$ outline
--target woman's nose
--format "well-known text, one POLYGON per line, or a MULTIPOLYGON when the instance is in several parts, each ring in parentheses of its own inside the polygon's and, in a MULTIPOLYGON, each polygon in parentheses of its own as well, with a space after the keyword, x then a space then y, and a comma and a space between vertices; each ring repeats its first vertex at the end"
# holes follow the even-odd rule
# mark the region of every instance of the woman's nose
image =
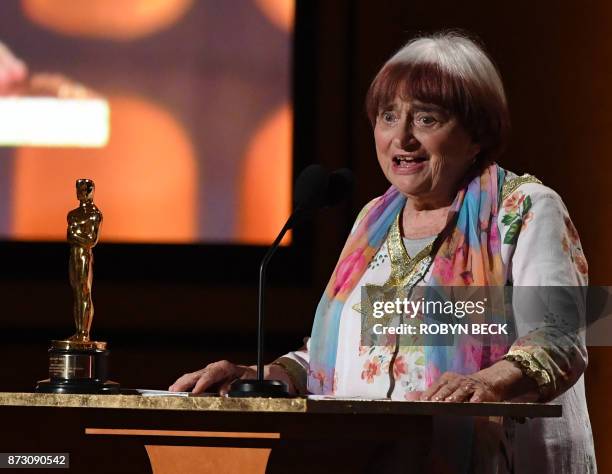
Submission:
POLYGON ((418 141, 415 137, 413 133, 413 129, 412 125, 409 121, 405 126, 399 128, 397 135, 393 138, 397 141, 396 146, 403 150, 408 151, 416 150, 420 145, 418 141))

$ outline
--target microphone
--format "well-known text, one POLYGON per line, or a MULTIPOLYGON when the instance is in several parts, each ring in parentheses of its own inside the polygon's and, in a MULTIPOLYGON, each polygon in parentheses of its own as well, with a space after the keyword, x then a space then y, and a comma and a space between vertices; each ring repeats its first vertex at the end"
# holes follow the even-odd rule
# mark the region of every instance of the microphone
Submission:
POLYGON ((294 197, 294 211, 300 209, 314 209, 323 206, 329 182, 329 174, 322 166, 314 164, 304 169, 298 177, 295 184, 294 197))
POLYGON ((346 197, 352 193, 354 185, 354 178, 352 173, 347 167, 333 171, 330 175, 324 205, 330 207, 334 206, 342 202, 346 197))
POLYGON ((294 201, 294 210, 288 221, 291 229, 299 222, 311 217, 315 211, 322 207, 332 207, 339 203, 348 195, 352 192, 353 186, 353 176, 351 171, 346 168, 336 170, 330 174, 320 165, 311 165, 301 172, 295 184, 294 201))
POLYGON ((263 358, 264 336, 265 294, 266 271, 269 261, 279 246, 285 234, 299 222, 312 216, 318 208, 339 204, 353 189, 353 176, 350 170, 345 168, 334 171, 330 175, 321 165, 310 165, 301 172, 296 181, 294 189, 294 209, 277 237, 264 256, 260 265, 258 296, 258 335, 257 358, 257 379, 240 379, 233 382, 228 393, 229 397, 289 397, 287 385, 281 380, 264 380, 264 365, 263 358))

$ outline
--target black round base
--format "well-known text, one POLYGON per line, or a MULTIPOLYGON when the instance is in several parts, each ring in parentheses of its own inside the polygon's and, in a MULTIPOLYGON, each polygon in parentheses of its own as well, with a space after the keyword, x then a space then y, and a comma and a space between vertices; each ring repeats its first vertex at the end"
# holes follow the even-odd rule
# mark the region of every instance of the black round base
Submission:
POLYGON ((120 387, 119 383, 111 381, 101 382, 68 380, 53 380, 48 379, 37 382, 35 391, 39 393, 80 394, 120 394, 120 387))
POLYGON ((287 385, 285 382, 278 380, 266 380, 260 381, 256 379, 247 379, 243 380, 237 380, 232 383, 228 395, 230 397, 252 397, 275 398, 288 398, 293 397, 289 394, 287 385))

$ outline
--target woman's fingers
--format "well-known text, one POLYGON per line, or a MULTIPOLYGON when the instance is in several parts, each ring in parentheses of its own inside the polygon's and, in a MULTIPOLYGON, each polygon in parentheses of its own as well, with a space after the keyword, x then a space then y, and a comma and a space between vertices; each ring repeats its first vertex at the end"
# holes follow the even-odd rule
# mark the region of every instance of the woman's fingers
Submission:
POLYGON ((439 380, 433 383, 427 390, 423 391, 420 397, 421 400, 426 401, 430 401, 435 394, 441 387, 443 385, 447 382, 439 380))
POLYGON ((498 394, 493 391, 491 387, 484 383, 477 385, 469 401, 472 402, 493 402, 500 401, 501 399, 498 394))
POLYGON ((245 372, 241 377, 236 377, 232 378, 223 384, 219 389, 219 394, 223 396, 226 396, 230 390, 232 384, 237 380, 244 378, 249 378, 245 372))
POLYGON ((431 400, 436 401, 450 401, 448 397, 460 390, 461 380, 460 378, 456 378, 449 381, 438 390, 431 398, 431 400))
POLYGON ((458 385, 454 391, 446 396, 444 400, 451 402, 462 402, 470 400, 471 396, 475 392, 476 388, 474 384, 469 380, 464 379, 458 385))
POLYGON ((440 376, 428 389, 423 392, 421 396, 421 400, 428 401, 435 400, 441 390, 445 390, 444 387, 451 382, 456 378, 457 374, 450 372, 446 372, 440 376))
POLYGON ((420 400, 428 401, 469 402, 478 402, 499 401, 499 397, 493 390, 489 384, 475 376, 466 376, 450 372, 446 372, 420 396, 420 400))
POLYGON ((222 396, 226 396, 228 393, 231 387, 231 384, 235 381, 239 379, 237 378, 235 378, 225 383, 221 386, 219 390, 219 394, 222 396))
POLYGON ((227 375, 225 372, 218 368, 207 366, 200 374, 195 384, 191 390, 192 394, 197 394, 205 392, 208 388, 214 385, 218 382, 224 379, 227 375))
POLYGON ((195 394, 204 392, 208 388, 214 385, 222 384, 239 376, 242 371, 238 366, 227 361, 220 361, 209 365, 205 368, 192 391, 195 394))
POLYGON ((197 372, 185 374, 177 379, 169 388, 169 391, 178 392, 191 390, 197 381, 199 377, 199 371, 197 372))
POLYGON ((245 372, 245 366, 238 366, 227 361, 220 361, 211 364, 196 372, 186 374, 180 377, 174 384, 169 387, 169 391, 190 391, 195 394, 202 393, 212 386, 230 382, 239 377, 245 372))

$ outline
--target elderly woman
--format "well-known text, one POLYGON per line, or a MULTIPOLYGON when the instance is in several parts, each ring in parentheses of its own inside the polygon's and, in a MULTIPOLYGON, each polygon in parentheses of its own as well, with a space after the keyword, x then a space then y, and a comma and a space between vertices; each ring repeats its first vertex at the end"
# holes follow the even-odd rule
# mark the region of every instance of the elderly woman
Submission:
MULTIPOLYGON (((530 420, 526 425, 506 423, 494 442, 477 424, 470 425, 456 441, 464 453, 433 456, 432 470, 454 472, 596 472, 594 453, 582 375, 588 361, 584 339, 577 331, 563 340, 551 336, 557 329, 553 320, 527 331, 517 320, 518 337, 512 344, 475 342, 474 338, 456 338, 451 346, 433 347, 399 344, 399 338, 389 337, 383 345, 362 346, 361 287, 482 286, 580 287, 587 284, 587 267, 577 233, 559 196, 530 175, 518 176, 495 164, 508 136, 509 118, 503 86, 497 70, 482 49, 472 41, 457 33, 445 33, 410 41, 386 63, 374 79, 367 96, 367 112, 373 127, 378 161, 391 186, 386 193, 367 204, 358 217, 317 310, 311 337, 302 349, 286 355, 267 366, 267 377, 285 380, 294 393, 381 398, 467 402, 515 400, 548 401, 563 404, 563 418, 530 420)), ((225 393, 232 379, 255 376, 252 368, 223 361, 179 378, 170 389, 202 391, 217 383, 225 393)), ((578 312, 565 317, 578 319, 578 312)))

